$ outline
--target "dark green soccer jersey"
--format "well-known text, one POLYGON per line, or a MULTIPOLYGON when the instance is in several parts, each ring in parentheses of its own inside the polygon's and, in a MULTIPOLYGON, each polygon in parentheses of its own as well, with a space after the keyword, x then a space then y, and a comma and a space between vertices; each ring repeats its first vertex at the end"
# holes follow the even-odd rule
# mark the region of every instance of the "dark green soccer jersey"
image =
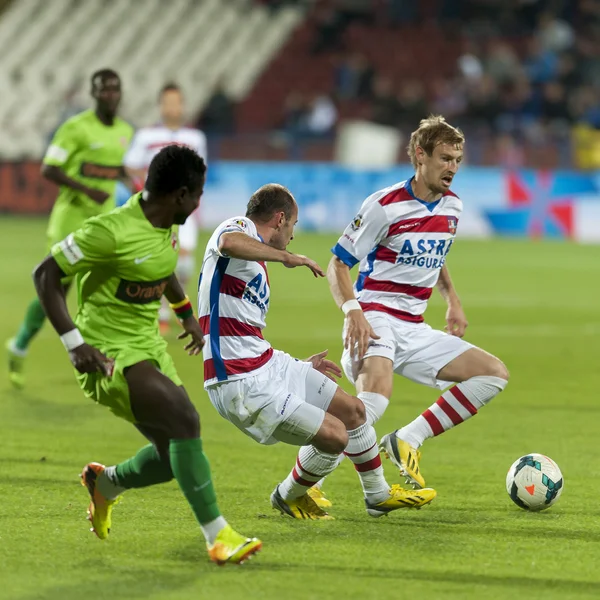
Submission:
POLYGON ((88 218, 114 209, 114 198, 117 181, 122 171, 123 158, 133 135, 133 127, 121 119, 115 118, 111 126, 106 125, 99 120, 94 111, 88 110, 74 116, 61 125, 54 136, 43 160, 44 164, 60 167, 71 178, 87 186, 110 194, 110 198, 102 205, 95 202, 82 193, 65 186, 60 187, 57 204, 71 204, 85 209, 88 218))
POLYGON ((106 350, 133 348, 152 348, 165 343, 158 333, 158 310, 168 279, 174 272, 177 260, 177 237, 175 228, 163 229, 153 227, 141 209, 141 194, 137 194, 122 207, 109 213, 88 219, 82 227, 52 247, 52 254, 64 273, 69 276, 77 274, 78 310, 75 321, 86 342, 106 350))

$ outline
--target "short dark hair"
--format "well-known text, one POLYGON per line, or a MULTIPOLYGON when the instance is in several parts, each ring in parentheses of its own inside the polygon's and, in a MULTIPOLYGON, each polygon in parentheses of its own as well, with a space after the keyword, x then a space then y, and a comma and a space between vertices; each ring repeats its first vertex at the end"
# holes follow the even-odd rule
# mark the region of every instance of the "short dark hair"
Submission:
POLYGON ((176 83, 174 82, 168 82, 162 87, 159 93, 159 101, 163 96, 166 92, 173 91, 179 92, 181 95, 182 93, 181 87, 176 83))
POLYGON ((90 80, 91 82, 92 89, 94 89, 96 85, 96 81, 99 77, 104 83, 105 80, 110 79, 117 78, 120 82, 120 77, 117 72, 111 69, 106 68, 95 71, 92 75, 90 80))
POLYGON ((148 172, 145 188, 149 193, 160 196, 171 193, 182 187, 186 187, 190 190, 195 190, 201 185, 206 173, 206 166, 202 157, 189 147, 176 145, 169 145, 160 150, 151 161, 148 172))
POLYGON ((296 203, 290 191, 285 187, 279 184, 273 183, 262 185, 251 197, 247 206, 246 216, 250 218, 255 218, 260 221, 268 221, 276 212, 283 212, 287 220, 292 216, 293 209, 296 203))

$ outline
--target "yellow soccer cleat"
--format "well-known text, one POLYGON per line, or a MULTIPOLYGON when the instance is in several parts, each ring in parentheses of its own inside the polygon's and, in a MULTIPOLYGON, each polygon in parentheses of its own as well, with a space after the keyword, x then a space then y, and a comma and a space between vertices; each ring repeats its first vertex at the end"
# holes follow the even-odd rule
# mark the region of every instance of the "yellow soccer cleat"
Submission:
POLYGON ((316 486, 314 486, 308 489, 307 493, 318 506, 323 509, 329 508, 332 506, 332 502, 327 498, 321 488, 316 486))
POLYGON ((104 497, 96 488, 96 481, 98 476, 105 470, 105 466, 98 463, 89 463, 84 468, 81 474, 82 485, 86 487, 90 495, 91 501, 88 510, 88 519, 92 525, 91 531, 95 533, 98 538, 102 540, 106 539, 110 533, 112 509, 119 499, 110 500, 104 497))
POLYGON ((218 534, 213 545, 207 543, 207 549, 211 561, 221 566, 227 563, 237 564, 241 564, 262 549, 262 542, 256 538, 247 538, 235 531, 230 525, 226 525, 218 534))
POLYGON ((321 508, 317 504, 307 493, 297 499, 285 500, 280 494, 277 486, 271 495, 271 504, 273 508, 279 510, 282 514, 286 514, 296 519, 319 520, 333 520, 334 518, 321 508))
POLYGON ((406 479, 406 483, 411 485, 416 489, 421 489, 425 487, 425 481, 420 471, 419 462, 422 454, 405 441, 397 437, 396 432, 384 436, 380 442, 380 451, 384 453, 400 471, 400 472, 406 479))
POLYGON ((434 489, 428 488, 417 490, 406 490, 396 484, 391 487, 389 493, 389 498, 382 502, 376 504, 372 504, 365 500, 367 513, 371 516, 377 518, 386 515, 392 511, 404 508, 414 508, 418 509, 428 504, 436 497, 437 493, 434 489))
POLYGON ((12 386, 18 389, 22 389, 24 387, 25 383, 23 372, 24 363, 26 354, 24 351, 20 351, 15 347, 14 340, 10 338, 7 342, 5 347, 7 352, 8 364, 9 380, 12 386))

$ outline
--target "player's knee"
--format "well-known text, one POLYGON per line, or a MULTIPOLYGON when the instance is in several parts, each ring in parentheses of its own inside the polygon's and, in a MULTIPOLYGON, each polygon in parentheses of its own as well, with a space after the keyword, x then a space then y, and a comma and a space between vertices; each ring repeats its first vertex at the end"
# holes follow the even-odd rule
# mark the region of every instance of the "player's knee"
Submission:
POLYGON ((500 359, 495 358, 490 365, 486 374, 487 375, 500 378, 509 381, 509 372, 507 368, 504 364, 500 359))
POLYGON ((331 454, 342 454, 348 443, 348 434, 345 425, 337 419, 329 418, 323 425, 317 440, 314 440, 313 443, 318 450, 331 454))
POLYGON ((347 417, 345 423, 348 430, 352 430, 357 428, 366 422, 366 409, 364 404, 358 397, 351 397, 347 410, 347 417))
POLYGON ((340 454, 344 451, 347 446, 348 442, 348 435, 346 430, 341 423, 340 426, 336 427, 329 438, 326 443, 326 447, 322 450, 331 454, 340 454))

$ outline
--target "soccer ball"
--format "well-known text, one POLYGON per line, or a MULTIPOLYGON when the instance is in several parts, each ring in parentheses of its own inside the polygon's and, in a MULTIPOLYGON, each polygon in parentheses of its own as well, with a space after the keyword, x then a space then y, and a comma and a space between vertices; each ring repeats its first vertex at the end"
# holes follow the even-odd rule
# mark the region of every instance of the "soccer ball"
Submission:
POLYGON ((507 492, 514 503, 525 510, 534 511, 545 510, 554 504, 559 498, 564 487, 562 474, 557 464, 546 455, 532 453, 520 458, 512 464, 507 474, 506 481, 507 492))

